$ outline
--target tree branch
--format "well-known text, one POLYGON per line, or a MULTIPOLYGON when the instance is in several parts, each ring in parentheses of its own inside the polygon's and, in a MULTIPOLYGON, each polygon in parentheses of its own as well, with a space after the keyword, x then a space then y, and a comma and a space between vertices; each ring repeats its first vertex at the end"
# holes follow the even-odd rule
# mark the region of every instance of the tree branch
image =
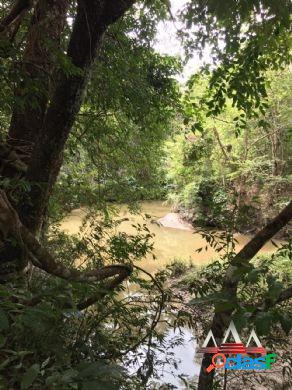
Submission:
POLYGON ((213 127, 213 131, 215 138, 216 138, 222 152, 224 156, 225 160, 225 161, 229 161, 229 157, 227 153, 226 152, 225 148, 221 141, 219 134, 216 128, 217 127, 213 127))
MULTIPOLYGON (((249 262, 267 242, 289 222, 292 217, 292 201, 290 201, 282 211, 270 222, 251 239, 231 261, 230 265, 227 269, 225 279, 223 283, 222 293, 226 296, 230 298, 230 302, 234 302, 236 299, 238 284, 240 280, 240 274, 238 271, 241 267, 245 267, 249 262)), ((216 312, 213 317, 211 329, 216 340, 217 340, 219 344, 223 337, 224 331, 231 321, 233 309, 230 309, 223 312, 216 312)), ((206 373, 206 369, 211 363, 212 356, 209 354, 204 354, 202 362, 198 386, 198 390, 212 390, 214 375, 214 370, 208 374, 206 373)), ((291 294, 291 288, 282 295, 281 299, 283 300, 291 294)))
POLYGON ((68 75, 64 71, 60 73, 56 88, 45 116, 38 140, 32 153, 27 174, 28 181, 32 183, 29 202, 20 209, 20 218, 31 231, 37 231, 41 224, 44 212, 53 186, 55 182, 62 163, 64 147, 83 100, 85 90, 90 74, 91 67, 101 46, 103 36, 107 28, 119 18, 134 4, 135 0, 111 0, 103 1, 79 0, 74 24, 67 51, 68 60, 74 65, 75 71, 68 75), (42 185, 35 185, 35 183, 42 183, 42 185))
POLYGON ((269 298, 266 298, 263 302, 259 304, 256 310, 252 313, 251 318, 253 318, 260 312, 265 312, 271 308, 278 304, 280 304, 292 298, 292 286, 291 286, 281 291, 281 292, 276 300, 273 300, 269 298))
POLYGON ((0 22, 0 33, 2 32, 15 22, 18 17, 24 12, 31 8, 34 5, 35 1, 29 0, 17 0, 12 7, 8 15, 3 18, 0 22))
POLYGON ((289 287, 281 292, 277 300, 276 299, 276 304, 281 303, 292 298, 292 286, 289 287))
POLYGON ((270 222, 251 239, 231 261, 231 266, 236 266, 240 265, 245 264, 252 259, 265 244, 277 233, 291 220, 292 216, 292 201, 290 201, 282 211, 270 222))
MULTIPOLYGON (((58 53, 60 49, 61 36, 64 29, 68 6, 69 8, 69 0, 39 0, 32 15, 25 47, 21 61, 17 65, 22 75, 21 79, 16 83, 14 92, 16 103, 13 107, 9 131, 9 141, 13 147, 17 147, 23 144, 34 145, 42 126, 50 95, 54 85, 54 80, 58 66, 58 53), (27 99, 27 91, 30 90, 30 105, 27 99), (30 87, 32 84, 36 86, 34 89, 30 87)), ((28 162, 30 158, 25 158, 24 162, 28 162)))
MULTIPOLYGON (((4 236, 13 237, 18 240, 20 239, 31 256, 32 261, 35 266, 50 274, 72 282, 95 282, 104 280, 111 277, 115 277, 108 285, 108 289, 113 289, 132 273, 132 265, 128 264, 118 264, 105 266, 98 269, 86 271, 80 271, 76 269, 66 268, 63 264, 56 262, 52 255, 44 248, 40 244, 34 236, 21 222, 16 212, 11 205, 4 191, 0 190, 0 230, 4 236)), ((80 305, 80 308, 91 305, 91 298, 80 305)))

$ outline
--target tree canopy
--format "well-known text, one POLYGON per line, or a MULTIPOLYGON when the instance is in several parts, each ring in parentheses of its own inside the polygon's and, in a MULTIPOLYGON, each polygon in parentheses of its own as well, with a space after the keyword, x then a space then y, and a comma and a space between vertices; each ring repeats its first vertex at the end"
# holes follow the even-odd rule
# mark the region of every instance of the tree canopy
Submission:
MULTIPOLYGON (((172 1, 98 0, 2 0, 0 6, 0 296, 0 388, 129 389, 150 388, 149 382, 156 376, 154 345, 158 350, 165 345, 165 334, 158 329, 164 321, 174 328, 187 324, 192 328, 199 320, 172 286, 168 268, 153 275, 136 264, 152 252, 154 237, 149 224, 158 222, 146 215, 142 223, 132 224, 133 234, 122 231, 123 220, 116 208, 122 203, 130 204, 133 212, 137 212, 137 200, 167 199, 178 212, 201 232, 208 245, 215 247, 219 260, 202 271, 193 274, 194 284, 187 285, 193 304, 205 302, 213 306, 208 315, 215 338, 222 338, 224 327, 233 316, 244 325, 247 317, 257 325, 262 315, 270 317, 264 335, 289 333, 291 326, 291 311, 287 302, 291 297, 291 283, 282 271, 274 276, 274 265, 291 258, 291 246, 288 235, 291 216, 291 145, 290 2, 283 0, 242 1, 189 0, 183 3, 177 15, 172 14, 172 1), (177 23, 177 38, 185 51, 185 59, 159 53, 155 48, 161 23, 177 23), (82 206, 88 212, 79 236, 68 236, 56 226, 71 211, 82 206), (208 47, 211 53, 209 62, 192 74, 183 86, 176 77, 183 72, 185 61, 197 53, 202 56, 208 47), (269 263, 251 263, 259 250, 278 233, 285 242, 269 263), (236 235, 237 231, 254 233, 254 237, 236 254, 236 235), (137 378, 129 372, 129 366, 137 362, 140 347, 148 349, 138 370, 137 378), (212 301, 216 271, 221 276, 217 286, 220 301, 212 301), (243 294, 243 285, 248 285, 259 306, 252 306, 250 297, 243 294), (138 287, 137 294, 127 291, 127 283, 138 287), (200 278, 207 275, 208 285, 201 288, 200 278), (223 256, 218 247, 227 251, 223 256), (266 285, 272 292, 266 295, 266 285)), ((210 356, 204 356, 197 389, 215 388, 214 375, 206 376, 205 369, 210 363, 210 356)))

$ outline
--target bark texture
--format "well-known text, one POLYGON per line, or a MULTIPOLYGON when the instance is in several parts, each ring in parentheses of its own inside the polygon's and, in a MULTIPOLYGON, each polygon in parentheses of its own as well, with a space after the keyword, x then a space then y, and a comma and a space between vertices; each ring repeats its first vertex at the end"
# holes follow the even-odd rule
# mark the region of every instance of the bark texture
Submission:
MULTIPOLYGON (((0 267, 3 272, 7 264, 6 274, 13 268, 17 272, 25 268, 29 259, 45 271, 54 275, 72 280, 85 277, 76 274, 76 270, 62 269, 61 265, 54 262, 50 255, 38 242, 35 237, 40 228, 51 193, 62 163, 65 145, 77 114, 80 108, 90 75, 90 71, 102 42, 103 35, 108 27, 122 16, 133 4, 135 0, 78 0, 72 31, 66 53, 63 54, 69 67, 57 69, 56 56, 65 22, 69 0, 40 0, 36 2, 25 0, 17 0, 6 17, 0 21, 0 31, 4 32, 25 12, 33 6, 33 15, 20 70, 24 79, 18 84, 15 92, 16 98, 24 98, 29 88, 30 83, 37 85, 40 93, 34 96, 38 102, 37 107, 30 101, 23 108, 19 105, 14 106, 9 133, 9 144, 0 145, 0 168, 2 176, 15 179, 24 178, 31 187, 18 202, 10 202, 2 196, 1 219, 10 208, 10 217, 14 215, 13 222, 5 227, 5 218, 2 222, 0 238, 0 267), (24 144, 27 149, 23 155, 19 154, 24 144), (17 228, 12 229, 16 222, 17 228)), ((131 271, 125 266, 116 265, 99 271, 93 275, 86 275, 96 280, 100 277, 105 278, 117 276, 107 286, 111 288, 120 283, 131 271)))
MULTIPOLYGON (((109 278, 113 278, 106 286, 107 290, 113 289, 131 274, 133 266, 125 264, 118 264, 106 266, 96 269, 83 272, 72 268, 66 268, 61 262, 57 262, 52 255, 48 252, 46 248, 42 247, 33 234, 22 224, 16 211, 10 203, 4 191, 0 190, 0 232, 2 235, 12 237, 18 242, 25 253, 29 256, 32 261, 33 265, 50 274, 72 282, 85 282, 90 283, 103 281, 109 278)), ((98 297, 94 296, 79 304, 78 308, 82 310, 95 303, 98 297)), ((0 268, 0 281, 1 279, 1 266, 0 268)), ((13 269, 11 273, 13 275, 13 269)))
POLYGON ((10 11, 0 22, 0 33, 4 32, 4 31, 12 25, 22 14, 32 7, 35 2, 31 0, 17 0, 13 5, 10 10, 10 11))
MULTIPOLYGON (((30 152, 38 136, 42 126, 47 107, 49 96, 53 86, 54 75, 56 71, 57 61, 57 57, 60 46, 61 33, 64 29, 69 0, 39 0, 34 10, 28 35, 27 42, 21 65, 14 64, 18 69, 21 80, 16 87, 15 93, 16 103, 13 110, 9 132, 9 142, 17 149, 23 150, 25 148, 30 152)), ((28 161, 29 154, 27 152, 25 161, 28 161)))
POLYGON ((78 4, 76 17, 67 52, 68 57, 75 68, 70 75, 61 72, 51 103, 48 109, 37 141, 33 150, 28 168, 27 178, 30 183, 38 183, 38 185, 32 185, 29 201, 20 210, 21 217, 25 224, 31 231, 36 232, 41 225, 43 216, 54 184, 62 164, 64 147, 77 114, 80 108, 90 74, 90 69, 96 57, 97 52, 101 45, 103 35, 109 25, 113 23, 126 12, 126 10, 135 2, 131 0, 117 1, 112 0, 102 1, 80 0, 78 4))

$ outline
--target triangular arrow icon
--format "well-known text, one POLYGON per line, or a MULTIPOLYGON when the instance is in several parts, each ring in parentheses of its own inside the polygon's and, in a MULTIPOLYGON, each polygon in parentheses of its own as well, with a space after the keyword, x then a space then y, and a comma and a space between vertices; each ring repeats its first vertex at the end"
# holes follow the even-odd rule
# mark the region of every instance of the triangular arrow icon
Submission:
POLYGON ((256 334, 254 328, 251 332, 250 336, 246 345, 247 348, 252 340, 253 340, 257 346, 258 347, 262 347, 262 346, 259 339, 258 340, 258 336, 256 334))
POLYGON ((237 331, 236 329, 233 321, 231 321, 229 326, 227 330, 226 331, 224 338, 222 342, 222 344, 226 343, 227 340, 230 335, 231 333, 234 339, 235 343, 242 343, 239 336, 237 331))
POLYGON ((210 330, 207 335, 205 340, 202 346, 202 348, 206 348, 207 347, 210 340, 211 338, 213 342, 215 347, 217 347, 217 345, 215 339, 213 335, 212 330, 210 330))

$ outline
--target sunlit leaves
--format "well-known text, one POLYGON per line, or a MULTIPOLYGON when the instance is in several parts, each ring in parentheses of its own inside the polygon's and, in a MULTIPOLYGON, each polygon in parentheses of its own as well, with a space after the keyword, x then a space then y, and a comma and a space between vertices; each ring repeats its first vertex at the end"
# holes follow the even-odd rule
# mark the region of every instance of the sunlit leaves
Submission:
POLYGON ((290 6, 288 1, 236 1, 232 0, 221 2, 211 0, 207 1, 189 1, 182 15, 182 19, 185 23, 187 29, 181 31, 181 35, 185 37, 186 47, 191 53, 194 48, 201 51, 209 44, 211 48, 214 65, 210 82, 211 98, 208 102, 209 112, 213 115, 218 115, 224 109, 227 99, 231 99, 234 106, 243 111, 247 117, 255 115, 257 111, 265 112, 265 100, 267 96, 265 80, 267 70, 271 69, 275 70, 287 65, 290 60, 289 45, 289 37, 290 27, 289 12, 290 6))

